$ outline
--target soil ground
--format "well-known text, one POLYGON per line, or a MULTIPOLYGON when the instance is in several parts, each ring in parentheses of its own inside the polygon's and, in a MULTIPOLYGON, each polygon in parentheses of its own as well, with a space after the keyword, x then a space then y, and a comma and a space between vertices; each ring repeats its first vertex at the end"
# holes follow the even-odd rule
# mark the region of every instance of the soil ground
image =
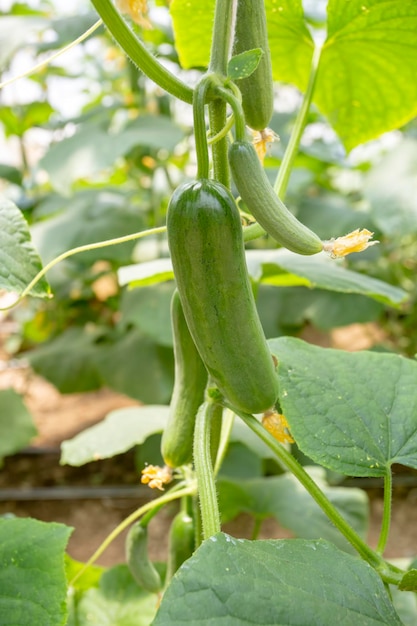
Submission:
MULTIPOLYGON (((0 373, 0 389, 12 387, 24 395, 26 404, 34 417, 39 432, 30 449, 7 459, 0 473, 0 514, 12 513, 18 516, 30 516, 40 520, 61 522, 75 528, 67 548, 72 558, 87 560, 108 534, 128 515, 152 496, 150 491, 138 486, 138 477, 132 453, 107 461, 103 461, 78 468, 63 467, 59 465, 59 443, 103 419, 111 410, 137 403, 131 399, 106 389, 91 393, 60 395, 54 387, 25 368, 11 367, 4 362, 0 373), (43 495, 42 499, 23 501, 10 497, 6 501, 4 489, 42 487, 95 487, 104 485, 138 487, 138 497, 115 497, 64 499, 68 490, 56 500, 43 495)), ((414 472, 414 484, 394 489, 392 525, 386 556, 390 558, 411 558, 417 554, 417 472, 414 472)), ((379 340, 378 331, 371 326, 355 327, 334 334, 331 338, 311 333, 305 337, 315 343, 351 349, 363 349, 379 340)), ((175 507, 161 511, 152 522, 150 528, 150 550, 152 558, 162 561, 165 557, 169 522, 175 507)), ((370 498, 371 517, 369 543, 376 547, 383 508, 382 489, 374 488, 368 491, 370 498)), ((124 561, 124 534, 115 540, 98 561, 104 566, 124 561)), ((234 521, 224 526, 225 531, 240 537, 251 537, 253 522, 249 516, 242 515, 234 521)), ((292 535, 270 518, 261 527, 261 538, 284 538, 292 535)))

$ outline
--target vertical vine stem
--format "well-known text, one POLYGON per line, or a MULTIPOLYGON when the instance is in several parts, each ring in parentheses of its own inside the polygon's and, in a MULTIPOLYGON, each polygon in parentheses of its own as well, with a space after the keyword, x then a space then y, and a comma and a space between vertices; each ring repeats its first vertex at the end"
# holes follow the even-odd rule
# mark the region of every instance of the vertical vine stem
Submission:
POLYGON ((211 83, 210 75, 208 75, 203 77, 195 89, 194 93, 193 104, 194 132, 196 145, 197 161, 197 178, 209 178, 209 161, 205 117, 205 103, 208 89, 211 83))
POLYGON ((362 557, 375 569, 386 582, 398 584, 403 574, 401 570, 389 564, 362 539, 346 521, 310 476, 292 455, 276 440, 272 436, 253 415, 236 410, 225 401, 223 405, 234 411, 249 427, 253 432, 259 436, 277 456, 282 463, 289 469, 322 509, 330 520, 362 557))
POLYGON ((293 165, 298 152, 301 139, 306 123, 313 95, 316 82, 321 52, 321 47, 317 46, 314 50, 312 60, 308 84, 293 129, 274 185, 274 189, 277 195, 282 199, 284 199, 293 165))
POLYGON ((392 474, 391 467, 388 467, 384 479, 384 497, 383 516, 380 534, 377 547, 377 552, 382 555, 385 549, 389 533, 391 519, 392 497, 392 474))
MULTIPOLYGON (((209 72, 225 77, 227 74, 227 65, 232 44, 234 25, 234 21, 236 13, 237 0, 216 0, 215 13, 209 68, 209 72)), ((213 177, 227 187, 230 187, 230 173, 227 153, 228 149, 227 138, 226 136, 213 145, 212 149, 213 163, 213 177)), ((210 133, 212 136, 220 133, 226 124, 226 103, 218 98, 209 103, 209 111, 210 133)))
POLYGON ((201 513, 203 539, 206 539, 220 531, 220 518, 214 474, 211 459, 210 437, 211 425, 211 418, 213 413, 216 409, 216 404, 211 402, 206 402, 202 404, 197 413, 194 436, 194 459, 201 513))

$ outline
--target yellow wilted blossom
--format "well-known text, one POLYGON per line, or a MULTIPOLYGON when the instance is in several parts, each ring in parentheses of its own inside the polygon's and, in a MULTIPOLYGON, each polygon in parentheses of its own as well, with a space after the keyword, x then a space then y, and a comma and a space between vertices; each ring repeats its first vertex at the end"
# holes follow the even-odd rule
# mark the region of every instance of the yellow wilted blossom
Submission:
POLYGON ((125 14, 130 16, 132 20, 142 27, 148 29, 152 29, 152 24, 147 18, 148 7, 147 6, 147 0, 116 0, 116 4, 121 13, 125 14))
POLYGON ((360 252, 365 250, 369 247, 380 242, 378 241, 370 241, 374 233, 366 229, 357 229, 344 236, 333 239, 323 242, 323 250, 330 254, 331 258, 338 258, 346 256, 354 252, 360 252))
POLYGON ((265 128, 264 130, 260 131, 251 130, 253 137, 252 142, 257 153, 259 159, 262 165, 271 143, 275 141, 279 141, 279 136, 273 131, 269 128, 265 128))
POLYGON ((151 489, 157 488, 162 491, 164 490, 163 485, 170 483, 172 480, 172 470, 167 466, 162 467, 151 465, 147 465, 142 471, 141 483, 148 484, 151 489))
POLYGON ((277 440, 281 443, 294 443, 294 439, 289 432, 289 426, 285 416, 281 414, 274 411, 268 411, 264 413, 262 420, 262 424, 267 431, 277 440))

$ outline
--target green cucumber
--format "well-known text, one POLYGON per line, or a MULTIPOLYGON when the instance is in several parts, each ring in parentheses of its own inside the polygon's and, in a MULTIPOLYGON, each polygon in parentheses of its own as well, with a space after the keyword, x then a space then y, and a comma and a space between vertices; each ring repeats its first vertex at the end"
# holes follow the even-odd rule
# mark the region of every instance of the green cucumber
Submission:
POLYGON ((139 586, 152 593, 156 593, 160 592, 162 588, 162 584, 160 576, 155 567, 149 558, 147 541, 148 537, 147 527, 142 525, 141 522, 137 522, 130 528, 126 539, 125 548, 127 564, 132 575, 139 586))
POLYGON ((173 295, 171 303, 171 320, 174 344, 175 370, 175 379, 168 421, 163 433, 161 443, 161 452, 165 463, 171 467, 178 467, 192 461, 194 424, 198 409, 204 400, 204 393, 208 378, 207 371, 191 336, 185 318, 177 289, 173 295))
POLYGON ((229 147, 229 161, 233 177, 238 193, 248 209, 263 229, 280 244, 290 250, 299 254, 306 255, 318 254, 323 248, 323 243, 317 235, 297 219, 287 208, 276 194, 265 173, 254 147, 250 142, 237 140, 229 147))
POLYGON ((261 48, 264 53, 255 71, 249 76, 236 82, 242 94, 242 104, 247 125, 256 130, 262 130, 268 126, 273 113, 274 102, 272 68, 267 33, 267 27, 264 0, 238 0, 233 50, 233 56, 252 49, 261 48))
POLYGON ((185 560, 191 557, 195 549, 195 531, 193 518, 186 511, 180 511, 174 518, 170 526, 168 555, 167 572, 166 581, 169 581, 185 560))
POLYGON ((167 216, 167 232, 173 267, 179 293, 188 327, 202 359, 214 383, 231 404, 238 409, 250 413, 261 412, 273 406, 278 394, 278 382, 273 361, 258 316, 246 265, 240 216, 232 195, 222 184, 212 180, 203 179, 181 185, 174 193, 169 204, 167 216))

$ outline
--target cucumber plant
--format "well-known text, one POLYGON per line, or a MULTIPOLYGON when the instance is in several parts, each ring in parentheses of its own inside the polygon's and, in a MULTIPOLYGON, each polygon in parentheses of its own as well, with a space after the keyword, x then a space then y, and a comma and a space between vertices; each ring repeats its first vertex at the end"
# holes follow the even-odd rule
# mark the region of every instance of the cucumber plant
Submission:
MULTIPOLYGON (((259 318, 243 244, 266 234, 285 249, 280 260, 318 255, 319 259, 302 258, 305 274, 315 268, 318 280, 328 276, 331 260, 323 261, 323 249, 336 256, 367 249, 372 232, 366 229, 325 242, 287 209, 283 201, 313 100, 326 114, 348 149, 391 128, 398 127, 415 114, 415 95, 400 71, 404 62, 407 72, 417 57, 415 31, 417 16, 414 2, 352 3, 347 12, 343 0, 329 0, 326 43, 320 48, 310 34, 311 20, 304 18, 301 3, 217 0, 206 71, 193 87, 173 74, 154 57, 110 0, 91 0, 101 19, 134 64, 151 80, 174 97, 192 106, 197 170, 193 180, 179 183, 170 198, 165 225, 172 265, 163 275, 177 282, 171 308, 175 358, 175 384, 170 406, 150 408, 155 423, 146 426, 149 435, 162 430, 161 450, 166 467, 146 466, 141 481, 166 492, 135 510, 114 531, 84 565, 68 564, 70 623, 91 623, 102 607, 93 615, 94 598, 104 600, 112 584, 122 596, 122 608, 113 621, 125 621, 124 604, 132 609, 129 623, 163 625, 187 623, 269 623, 333 625, 336 611, 345 625, 414 623, 417 612, 413 595, 407 613, 399 595, 417 591, 417 567, 393 563, 384 556, 390 529, 393 463, 417 468, 416 410, 417 363, 397 355, 366 352, 357 355, 314 347, 292 338, 282 337, 267 341, 259 318), (350 513, 316 470, 302 466, 290 445, 293 441, 313 462, 337 474, 381 478, 385 492, 382 524, 377 547, 370 546, 350 513), (248 126, 262 131, 272 116, 272 69, 276 78, 294 82, 305 93, 275 183, 271 185, 249 140, 248 126), (334 87, 329 80, 329 64, 342 57, 349 70, 365 62, 364 47, 373 50, 375 29, 388 32, 392 66, 401 79, 395 86, 404 93, 399 114, 367 116, 370 84, 339 65, 334 87), (272 509, 288 513, 281 518, 298 533, 298 539, 262 541, 244 540, 222 533, 221 521, 233 510, 256 511, 259 520, 272 509), (267 479, 256 477, 233 482, 221 474, 235 427, 253 448, 275 456, 281 474, 267 479), (171 523, 167 574, 154 567, 147 550, 148 520, 174 500, 181 501, 181 511, 171 523), (93 564, 110 542, 133 523, 126 542, 126 566, 103 573, 98 584, 93 564), (229 73, 231 54, 251 60, 258 48, 263 52, 257 67, 243 64, 239 75, 229 73), (247 209, 257 222, 245 227, 238 206, 247 209), (299 512, 307 507, 310 524, 303 524, 299 512), (241 200, 232 195, 231 174, 241 200), (340 102, 344 80, 348 96, 340 102), (397 34, 401 32, 406 41, 402 49, 397 34), (352 105, 352 80, 357 88, 352 105), (355 43, 355 28, 361 31, 355 43)), ((35 564, 15 557, 19 551, 14 542, 1 559, 11 576, 4 576, 4 598, 13 598, 13 606, 4 601, 4 622, 16 624, 29 602, 18 586, 35 564)), ((171 9, 177 28, 177 50, 187 57, 179 32, 195 20, 195 40, 210 20, 198 18, 198 2, 173 0, 171 9)), ((373 73, 378 86, 372 95, 385 96, 384 111, 393 106, 388 86, 373 73)), ((56 595, 59 617, 49 623, 67 623, 62 584, 56 595)), ((11 520, 0 520, 0 546, 12 541, 11 520)), ((134 11, 146 9, 146 3, 126 2, 117 5, 135 17, 134 11)), ((190 66, 204 66, 205 59, 193 62, 195 44, 189 46, 190 66)), ((104 442, 114 450, 114 422, 104 442)), ((95 438, 91 449, 99 456, 105 444, 95 438)), ((95 248, 125 242, 126 237, 95 244, 95 248)), ((153 229, 130 235, 130 240, 156 233, 153 229)), ((35 278, 20 293, 25 296, 36 284, 35 278)), ((37 615, 27 623, 48 623, 37 615)), ((122 433, 136 444, 139 435, 122 433)), ((114 612, 115 593, 106 609, 114 612)), ((35 580, 29 592, 38 597, 35 580)), ((53 261, 37 275, 43 278, 53 261)), ((21 226, 25 247, 29 238, 21 226)), ((86 252, 87 246, 67 253, 86 252)), ((144 24, 142 13, 134 22, 144 24)))

